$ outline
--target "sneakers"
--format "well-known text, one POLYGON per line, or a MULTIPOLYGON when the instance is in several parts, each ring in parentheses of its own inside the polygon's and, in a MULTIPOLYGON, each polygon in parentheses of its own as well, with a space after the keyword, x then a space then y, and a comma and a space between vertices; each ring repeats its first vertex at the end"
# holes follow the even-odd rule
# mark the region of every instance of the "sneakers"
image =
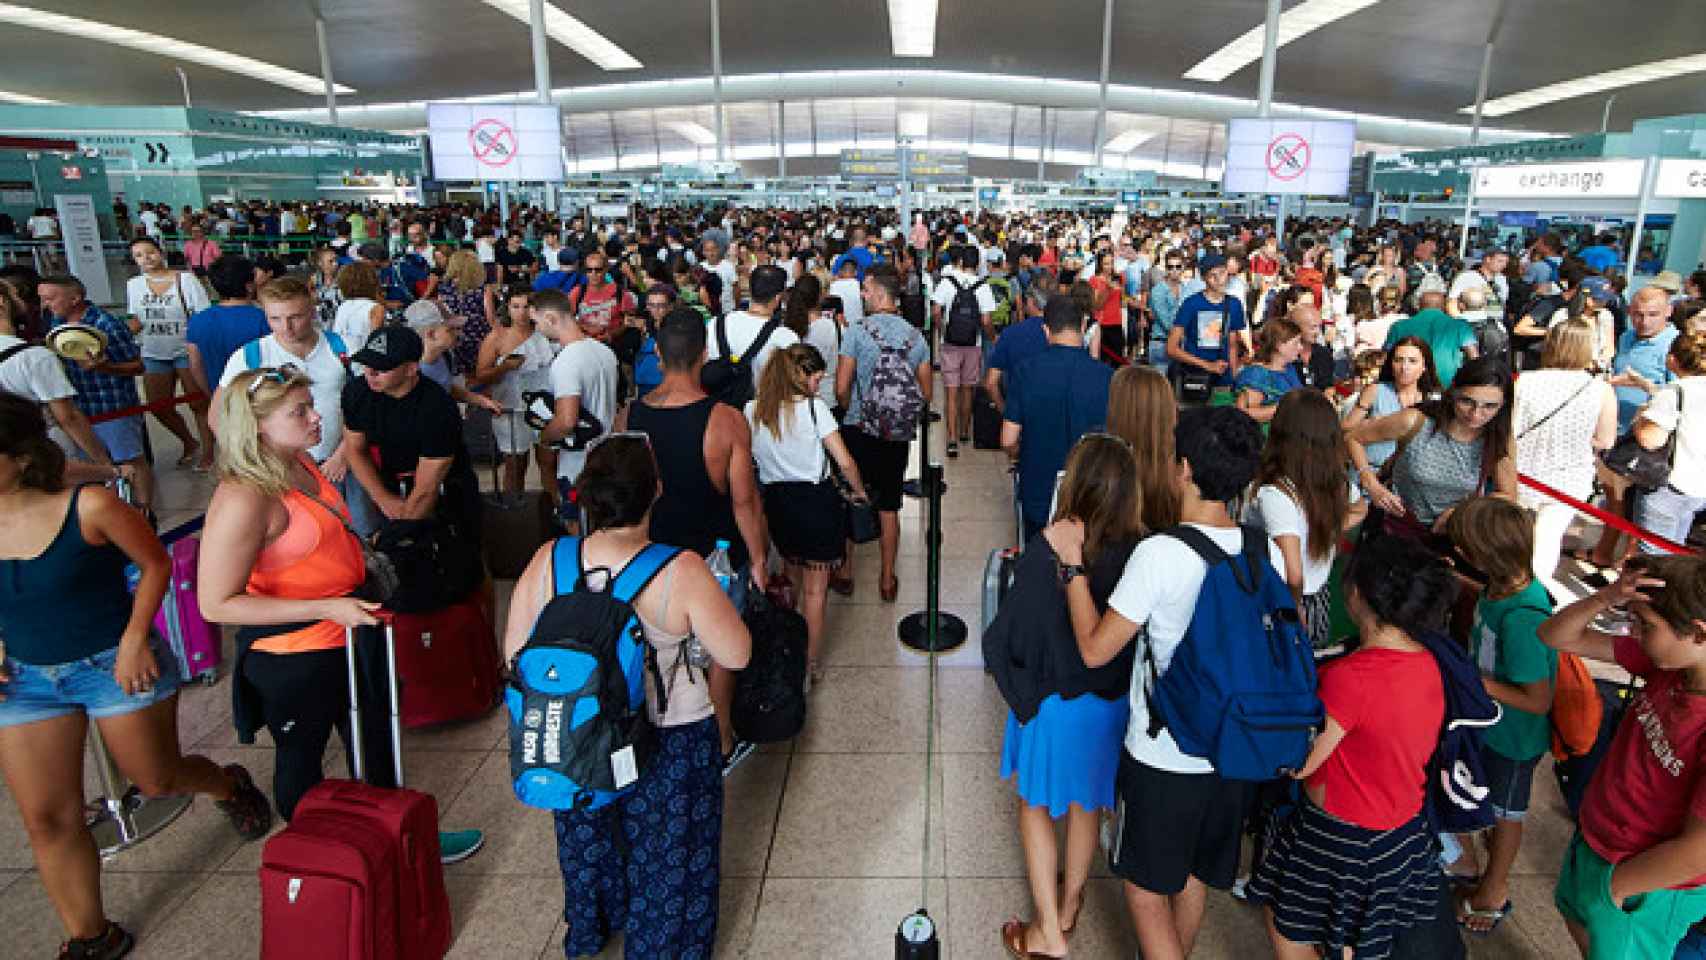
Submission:
POLYGON ((273 814, 267 796, 256 787, 249 772, 241 765, 233 764, 225 766, 223 770, 235 784, 233 795, 229 800, 216 801, 216 806, 225 814, 238 834, 247 842, 265 837, 272 826, 273 814))
POLYGON ((950 458, 957 458, 959 454, 959 446, 957 442, 951 441, 946 444, 946 455, 950 458))
POLYGON ((441 864, 449 865, 467 860, 483 848, 485 838, 482 831, 475 829, 454 831, 441 831, 439 835, 441 864))
POLYGON ((95 937, 70 940, 63 943, 58 956, 59 960, 117 960, 128 955, 134 947, 134 937, 115 923, 108 921, 106 929, 95 937))
POLYGON ((757 746, 753 742, 744 740, 737 740, 728 754, 724 756, 722 774, 725 779, 743 762, 755 752, 757 746))

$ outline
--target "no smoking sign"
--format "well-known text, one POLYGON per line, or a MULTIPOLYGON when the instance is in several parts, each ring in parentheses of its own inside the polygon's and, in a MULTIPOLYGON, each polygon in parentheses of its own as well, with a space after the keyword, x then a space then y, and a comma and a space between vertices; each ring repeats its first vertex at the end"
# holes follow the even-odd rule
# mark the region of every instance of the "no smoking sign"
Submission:
POLYGON ((1302 176, 1308 170, 1311 154, 1310 145, 1302 136, 1290 132, 1280 134, 1272 139, 1267 148, 1267 167, 1270 174, 1275 178, 1286 181, 1294 180, 1302 176))
POLYGON ((512 162, 517 154, 517 142, 515 133, 511 127, 496 119, 485 118, 479 120, 470 128, 468 136, 474 158, 480 163, 492 167, 503 167, 512 162))

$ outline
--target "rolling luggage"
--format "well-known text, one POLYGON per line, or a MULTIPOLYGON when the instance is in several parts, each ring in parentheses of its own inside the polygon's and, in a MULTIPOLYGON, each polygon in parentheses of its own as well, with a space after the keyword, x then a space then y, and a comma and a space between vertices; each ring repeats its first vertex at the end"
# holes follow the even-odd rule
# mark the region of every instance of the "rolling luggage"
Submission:
MULTIPOLYGON (((539 547, 552 537, 555 526, 554 511, 550 498, 543 490, 536 491, 504 492, 501 487, 499 465, 502 458, 494 457, 492 461, 492 488, 482 496, 482 542, 487 568, 493 578, 514 579, 520 576, 539 547)), ((519 411, 510 411, 507 416, 519 424, 519 411)))
POLYGON ((493 415, 489 410, 469 403, 464 411, 463 428, 463 442, 471 461, 475 463, 491 463, 501 459, 498 454, 495 435, 493 429, 493 415))
MULTIPOLYGON (((170 573, 166 591, 153 622, 155 630, 166 640, 178 664, 180 677, 183 682, 198 681, 209 686, 217 681, 222 658, 222 631, 218 625, 209 623, 201 614, 197 590, 197 569, 199 558, 199 533, 203 520, 198 518, 160 535, 169 557, 170 573)), ((140 578, 140 570, 131 564, 126 569, 127 582, 133 593, 140 578)))
MULTIPOLYGON (((266 842, 259 871, 262 903, 261 960, 436 960, 446 955, 451 939, 451 917, 440 858, 437 803, 431 795, 405 789, 382 789, 366 785, 353 631, 347 642, 351 707, 351 748, 357 780, 326 780, 312 788, 300 801, 290 826, 266 842)), ((390 689, 390 721, 396 781, 403 782, 401 733, 396 682, 390 689)), ((396 678, 396 631, 387 623, 385 644, 390 676, 396 678)))
POLYGON ((500 685, 500 662, 496 639, 490 590, 482 586, 461 601, 428 613, 395 614, 396 670, 401 690, 401 725, 412 728, 475 718, 484 715, 497 704, 500 685))
POLYGON ((1000 439, 1002 420, 1002 414, 995 406, 987 391, 980 386, 974 396, 972 408, 972 430, 973 448, 983 450, 996 450, 1000 448, 1000 439))
POLYGON ((1024 527, 1019 499, 1018 476, 1016 468, 1010 468, 1013 486, 1013 507, 1015 515, 1015 546, 992 550, 987 558, 982 582, 981 629, 986 631, 995 618, 1001 603, 1012 583, 1014 573, 1024 546, 1024 527))

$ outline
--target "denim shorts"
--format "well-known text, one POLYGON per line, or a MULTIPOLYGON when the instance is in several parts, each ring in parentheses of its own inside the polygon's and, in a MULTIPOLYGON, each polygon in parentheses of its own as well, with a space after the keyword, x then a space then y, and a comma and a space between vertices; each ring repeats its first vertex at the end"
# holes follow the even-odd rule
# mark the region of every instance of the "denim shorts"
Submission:
POLYGON ((1539 760, 1538 756, 1525 761, 1515 761, 1507 758, 1494 749, 1482 749, 1481 757, 1489 791, 1488 801, 1497 819, 1519 822, 1523 820, 1529 807, 1532 781, 1539 760))
POLYGON ((7 657, 4 661, 9 680, 0 686, 0 728, 36 722, 82 712, 93 718, 118 716, 159 703, 175 694, 181 683, 176 658, 157 635, 151 635, 151 644, 160 675, 149 690, 133 695, 126 694, 112 674, 119 649, 115 646, 87 657, 56 665, 32 665, 7 657))
POLYGON ((190 369, 191 363, 188 353, 184 353, 170 358, 161 358, 143 357, 144 369, 144 374, 169 374, 181 369, 190 369))
POLYGON ((144 454, 144 426, 142 414, 137 414, 113 420, 93 423, 91 428, 106 450, 110 459, 117 464, 143 459, 144 454))

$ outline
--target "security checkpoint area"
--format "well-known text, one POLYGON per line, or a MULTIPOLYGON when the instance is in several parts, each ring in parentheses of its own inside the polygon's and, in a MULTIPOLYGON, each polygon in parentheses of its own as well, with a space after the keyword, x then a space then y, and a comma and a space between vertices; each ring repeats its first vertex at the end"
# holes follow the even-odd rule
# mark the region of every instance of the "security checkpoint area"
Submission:
POLYGON ((27 958, 877 958, 1706 958, 1706 186, 1706 19, 1692 0, 1624 6, 1511 0, 1062 0, 904 0, 780 9, 747 0, 322 0, 152 5, 20 0, 0 14, 0 622, 0 956, 27 958))

